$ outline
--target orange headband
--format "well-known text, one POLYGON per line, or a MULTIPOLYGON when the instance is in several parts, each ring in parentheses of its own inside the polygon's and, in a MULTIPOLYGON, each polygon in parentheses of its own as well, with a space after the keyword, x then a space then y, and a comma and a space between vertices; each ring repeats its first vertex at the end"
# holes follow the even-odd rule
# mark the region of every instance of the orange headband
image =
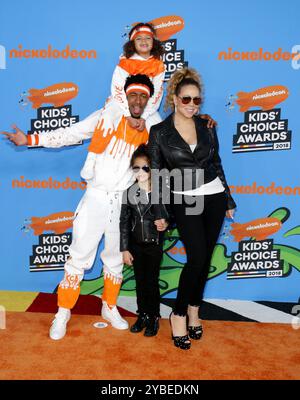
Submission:
POLYGON ((129 85, 126 90, 126 95, 127 95, 132 92, 137 92, 146 93, 150 98, 150 91, 149 87, 143 84, 135 83, 133 83, 129 85))
POLYGON ((149 35, 153 37, 154 35, 151 29, 147 26, 141 26, 141 27, 134 29, 130 37, 130 40, 134 40, 137 35, 141 33, 144 33, 149 35))

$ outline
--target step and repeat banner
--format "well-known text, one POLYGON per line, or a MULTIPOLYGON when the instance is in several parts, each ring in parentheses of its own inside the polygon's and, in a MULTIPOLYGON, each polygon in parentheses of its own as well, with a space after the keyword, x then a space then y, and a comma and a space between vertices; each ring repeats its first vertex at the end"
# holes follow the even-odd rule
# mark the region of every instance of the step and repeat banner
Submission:
MULTIPOLYGON (((202 112, 210 114, 217 121, 220 152, 228 183, 238 206, 234 221, 226 219, 213 256, 205 298, 290 302, 297 302, 300 295, 300 212, 299 205, 300 187, 298 162, 300 154, 299 102, 300 98, 300 40, 298 26, 300 7, 298 0, 276 1, 205 1, 189 0, 185 2, 152 0, 151 4, 141 4, 138 0, 103 2, 94 0, 78 1, 11 1, 1 3, 2 22, 0 32, 1 131, 10 131, 13 123, 29 134, 70 126, 102 107, 110 91, 111 78, 132 23, 152 21, 165 48, 166 81, 176 69, 186 66, 194 67, 202 75, 205 93, 202 112)), ((80 170, 86 157, 88 143, 56 149, 16 147, 1 137, 0 148, 1 238, 0 290, 54 292, 63 275, 63 268, 72 238, 73 213, 85 190, 85 183, 80 178, 80 170)), ((185 261, 185 251, 177 231, 173 230, 166 235, 160 279, 161 295, 171 298, 175 297, 179 274, 185 261)), ((86 274, 80 290, 85 294, 101 294, 103 286, 102 265, 99 255, 103 246, 102 241, 93 269, 86 274)), ((135 296, 135 285, 132 268, 125 267, 121 295, 135 296)), ((160 108, 162 117, 168 115, 160 108)))

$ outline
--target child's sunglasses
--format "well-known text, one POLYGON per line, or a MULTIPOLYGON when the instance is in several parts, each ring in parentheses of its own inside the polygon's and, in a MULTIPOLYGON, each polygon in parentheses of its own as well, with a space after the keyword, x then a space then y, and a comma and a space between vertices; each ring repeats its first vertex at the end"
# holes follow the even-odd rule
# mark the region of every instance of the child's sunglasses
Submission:
POLYGON ((192 98, 191 96, 182 96, 184 97, 178 96, 181 100, 182 103, 186 105, 187 104, 188 104, 193 100, 194 105, 199 105, 201 102, 201 97, 197 96, 192 98))
POLYGON ((138 173, 141 168, 144 172, 149 173, 150 171, 150 167, 145 165, 146 166, 141 167, 137 166, 133 166, 132 169, 134 173, 138 173))

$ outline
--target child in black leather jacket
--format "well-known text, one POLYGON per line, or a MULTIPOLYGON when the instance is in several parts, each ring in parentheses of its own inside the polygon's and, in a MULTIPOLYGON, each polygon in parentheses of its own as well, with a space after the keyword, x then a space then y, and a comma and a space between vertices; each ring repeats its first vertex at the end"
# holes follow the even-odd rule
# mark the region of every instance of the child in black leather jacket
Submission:
POLYGON ((168 213, 165 205, 161 204, 155 205, 151 203, 151 181, 150 158, 148 153, 147 146, 144 144, 138 147, 133 154, 131 160, 131 165, 137 181, 125 191, 123 196, 120 219, 120 251, 123 252, 123 261, 128 265, 133 265, 136 284, 136 291, 138 312, 138 317, 135 323, 131 326, 130 331, 134 333, 140 332, 145 328, 144 336, 155 336, 159 328, 160 306, 159 273, 163 252, 163 234, 168 225, 168 213))

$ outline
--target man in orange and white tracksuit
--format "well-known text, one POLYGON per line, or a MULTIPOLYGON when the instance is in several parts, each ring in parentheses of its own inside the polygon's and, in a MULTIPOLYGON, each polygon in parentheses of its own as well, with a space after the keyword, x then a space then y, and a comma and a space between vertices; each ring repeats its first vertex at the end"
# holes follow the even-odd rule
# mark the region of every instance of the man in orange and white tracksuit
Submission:
MULTIPOLYGON (((71 310, 75 305, 80 293, 80 282, 83 278, 84 272, 92 267, 100 240, 105 234, 105 242, 101 257, 103 262, 104 282, 102 316, 118 329, 128 329, 128 323, 120 315, 116 306, 118 294, 121 286, 123 262, 119 244, 120 237, 119 228, 119 220, 123 191, 133 184, 134 178, 130 165, 130 159, 133 152, 140 144, 148 142, 148 126, 142 130, 138 130, 140 118, 148 102, 154 91, 153 84, 146 75, 133 75, 127 79, 124 87, 131 116, 130 123, 125 116, 121 116, 116 129, 112 131, 105 129, 105 121, 99 112, 95 112, 82 121, 67 128, 61 128, 45 134, 27 136, 15 126, 16 133, 3 132, 7 138, 17 145, 35 145, 53 148, 75 144, 82 140, 90 138, 93 134, 98 137, 99 151, 96 158, 95 175, 87 184, 87 189, 76 210, 73 225, 73 239, 69 250, 70 256, 65 265, 65 275, 58 289, 58 311, 50 329, 50 337, 56 340, 61 339, 66 334, 66 327, 71 315, 71 310), (133 127, 135 120, 137 128, 133 127)), ((159 118, 155 123, 160 122, 159 118)))

